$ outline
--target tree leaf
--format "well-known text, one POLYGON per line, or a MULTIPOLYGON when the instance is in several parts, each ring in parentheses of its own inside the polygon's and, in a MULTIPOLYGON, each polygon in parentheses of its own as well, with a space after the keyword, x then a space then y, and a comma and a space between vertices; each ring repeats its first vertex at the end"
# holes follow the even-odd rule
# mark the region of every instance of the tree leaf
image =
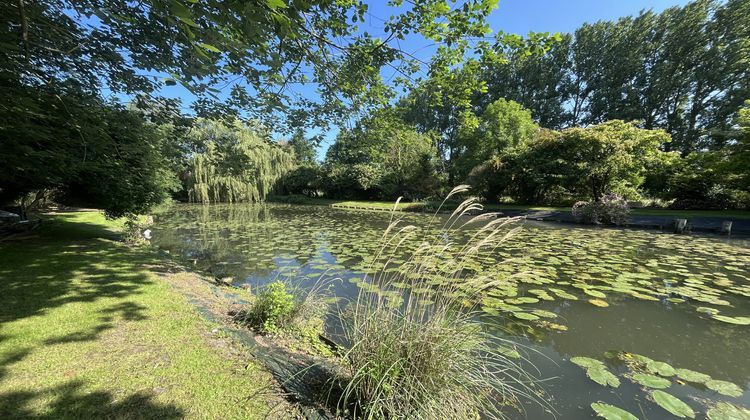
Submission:
POLYGON ((212 45, 204 43, 200 43, 199 46, 209 51, 217 53, 221 53, 221 50, 220 50, 216 47, 212 45))
POLYGON ((590 404, 591 408, 595 411, 598 416, 603 418, 607 420, 638 420, 638 418, 629 412, 615 406, 600 402, 590 404))
POLYGON ((695 418, 695 413, 693 409, 681 400, 663 391, 656 390, 651 392, 651 395, 654 400, 659 406, 676 416, 682 418, 695 418))
POLYGON ((275 10, 279 8, 286 8, 288 7, 284 0, 266 0, 266 5, 273 10, 275 10))

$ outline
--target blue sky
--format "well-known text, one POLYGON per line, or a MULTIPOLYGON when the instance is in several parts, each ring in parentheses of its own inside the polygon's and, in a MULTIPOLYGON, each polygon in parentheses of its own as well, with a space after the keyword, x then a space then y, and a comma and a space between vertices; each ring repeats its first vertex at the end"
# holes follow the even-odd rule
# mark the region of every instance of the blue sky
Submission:
MULTIPOLYGON (((489 16, 489 23, 493 32, 502 31, 510 33, 525 34, 531 31, 538 32, 572 32, 584 23, 602 20, 611 20, 624 16, 637 14, 642 10, 652 9, 657 12, 669 7, 687 4, 689 0, 500 0, 499 7, 489 16)), ((394 9, 387 6, 385 0, 369 0, 369 13, 362 30, 374 35, 383 35, 382 20, 392 14, 394 9)), ((424 40, 419 37, 412 37, 400 45, 405 50, 415 52, 422 59, 430 56, 432 49, 425 46, 424 40)), ((180 85, 163 88, 161 95, 181 98, 186 108, 195 98, 180 85)), ((328 147, 335 137, 336 130, 327 133, 318 153, 319 158, 323 158, 328 147)), ((314 88, 308 88, 304 95, 314 94, 314 88)))

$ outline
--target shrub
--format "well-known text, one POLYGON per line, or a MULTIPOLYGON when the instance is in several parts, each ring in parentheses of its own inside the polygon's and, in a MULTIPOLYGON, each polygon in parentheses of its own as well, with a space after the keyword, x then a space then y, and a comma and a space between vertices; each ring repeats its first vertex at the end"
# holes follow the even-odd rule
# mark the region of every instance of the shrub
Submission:
MULTIPOLYGON (((458 206, 442 231, 399 225, 402 221, 395 217, 383 236, 381 249, 372 264, 383 264, 373 277, 366 277, 367 287, 361 287, 357 299, 341 317, 344 335, 350 346, 343 358, 342 391, 338 406, 356 418, 478 418, 482 415, 493 417, 499 413, 500 406, 516 403, 519 393, 534 399, 528 384, 533 380, 514 361, 502 353, 502 340, 484 332, 472 306, 467 306, 465 302, 476 302, 485 291, 506 280, 466 276, 463 264, 469 256, 473 257, 484 250, 491 251, 513 232, 511 225, 516 219, 497 219, 494 214, 475 216, 471 222, 484 222, 467 246, 453 247, 439 239, 449 237, 449 227, 462 216, 482 207, 471 199, 458 206), (386 269, 387 262, 404 251, 404 246, 411 250, 409 259, 396 270, 386 269), (449 278, 447 282, 434 283, 434 278, 449 278), (415 250, 408 243, 419 244, 415 250)), ((465 191, 465 187, 457 187, 447 197, 465 191)))
POLYGON ((584 201, 580 201, 575 204, 572 209, 573 216, 580 221, 591 224, 600 224, 625 225, 628 220, 630 210, 627 201, 621 196, 614 194, 607 194, 600 199, 602 200, 588 202, 584 201))
POLYGON ((311 290, 304 292, 300 288, 292 287, 282 281, 276 281, 264 287, 256 296, 255 299, 247 310, 236 314, 235 319, 239 322, 247 325, 254 330, 261 333, 274 334, 297 327, 304 329, 307 322, 312 320, 324 312, 326 303, 322 296, 319 285, 314 286, 311 290))
POLYGON ((291 170, 281 177, 277 184, 276 191, 283 194, 292 195, 303 195, 309 197, 314 197, 318 195, 322 187, 322 183, 323 175, 319 166, 313 165, 303 165, 291 170))

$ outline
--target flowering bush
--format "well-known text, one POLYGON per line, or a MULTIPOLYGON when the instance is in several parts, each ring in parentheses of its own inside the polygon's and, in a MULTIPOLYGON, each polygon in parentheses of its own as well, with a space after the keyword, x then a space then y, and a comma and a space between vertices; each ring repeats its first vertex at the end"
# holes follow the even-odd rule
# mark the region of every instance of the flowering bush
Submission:
POLYGON ((625 225, 628 219, 630 210, 626 200, 622 197, 616 194, 607 194, 598 201, 590 201, 592 202, 582 201, 576 202, 572 210, 573 216, 580 221, 591 224, 600 224, 625 225))

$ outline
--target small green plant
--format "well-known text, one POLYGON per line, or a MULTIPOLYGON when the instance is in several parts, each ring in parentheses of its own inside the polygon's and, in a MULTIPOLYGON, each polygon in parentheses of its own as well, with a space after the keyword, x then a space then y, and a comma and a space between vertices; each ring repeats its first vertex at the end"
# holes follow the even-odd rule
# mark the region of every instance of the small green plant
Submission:
POLYGON ((309 334, 309 330, 315 325, 322 326, 322 322, 317 322, 321 316, 326 311, 327 303, 320 286, 316 285, 309 290, 304 291, 297 287, 290 286, 287 282, 277 280, 263 288, 257 295, 248 309, 236 315, 238 321, 261 333, 270 334, 277 334, 283 331, 297 330, 300 334, 304 333, 309 334))
POLYGON ((249 311, 246 314, 246 322, 252 327, 264 333, 276 333, 282 328, 290 323, 294 317, 297 307, 297 303, 294 295, 288 291, 286 286, 282 281, 277 281, 270 284, 261 291, 257 296, 249 311))

